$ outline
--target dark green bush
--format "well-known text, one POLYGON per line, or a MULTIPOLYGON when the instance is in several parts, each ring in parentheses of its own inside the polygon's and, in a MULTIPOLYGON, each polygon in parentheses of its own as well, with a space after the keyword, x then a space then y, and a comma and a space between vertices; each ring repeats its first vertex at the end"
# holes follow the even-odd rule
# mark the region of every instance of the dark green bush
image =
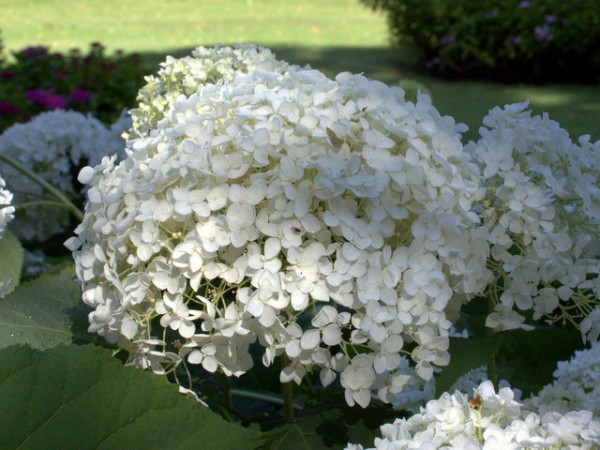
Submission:
POLYGON ((54 109, 67 109, 91 113, 106 124, 110 124, 118 118, 124 108, 131 108, 134 104, 137 91, 143 83, 143 72, 139 55, 128 54, 118 51, 111 55, 106 55, 104 47, 98 43, 92 43, 86 55, 78 49, 73 49, 67 54, 52 52, 47 47, 39 46, 28 47, 13 54, 16 62, 8 63, 0 58, 0 132, 15 123, 25 121, 42 112, 54 109))
POLYGON ((433 73, 448 77, 473 77, 506 81, 572 81, 597 83, 600 77, 600 1, 596 0, 362 0, 367 4, 387 13, 393 39, 400 43, 412 43, 421 51, 426 68, 433 73))

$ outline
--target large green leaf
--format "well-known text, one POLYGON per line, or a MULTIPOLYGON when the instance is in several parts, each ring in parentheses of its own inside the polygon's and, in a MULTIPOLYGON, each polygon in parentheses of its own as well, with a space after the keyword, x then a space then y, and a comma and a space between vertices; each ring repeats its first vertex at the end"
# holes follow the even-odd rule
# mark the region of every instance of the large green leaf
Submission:
POLYGON ((45 351, 34 350, 25 346, 14 346, 0 350, 0 396, 3 406, 0 410, 0 449, 60 449, 64 450, 107 449, 196 449, 252 449, 260 445, 260 433, 228 422, 199 403, 178 393, 178 388, 164 377, 123 365, 110 355, 110 350, 93 346, 61 345, 45 351))
POLYGON ((5 229, 4 236, 0 238, 0 282, 6 282, 11 279, 12 281, 6 292, 7 294, 13 292, 19 284, 23 261, 23 249, 19 241, 9 229, 5 229))
POLYGON ((87 333, 89 308, 81 301, 81 287, 74 282, 75 275, 72 263, 67 263, 61 267, 23 284, 14 292, 0 302, 0 349, 15 344, 27 344, 34 348, 45 349, 63 343, 67 344, 74 341, 104 343, 103 339, 97 335, 87 333))
POLYGON ((502 336, 498 334, 486 337, 466 339, 458 338, 451 338, 449 351, 451 358, 449 365, 443 368, 441 372, 435 379, 436 397, 447 391, 462 375, 471 370, 483 366, 487 366, 488 362, 497 355, 501 344, 502 336))
POLYGON ((393 410, 391 406, 374 401, 366 410, 358 406, 350 407, 346 404, 343 394, 328 395, 309 402, 293 421, 270 431, 270 450, 318 450, 326 448, 341 449, 345 448, 348 443, 359 443, 371 447, 376 436, 381 436, 380 426, 386 423, 393 422, 395 418, 400 417, 401 413, 393 410))

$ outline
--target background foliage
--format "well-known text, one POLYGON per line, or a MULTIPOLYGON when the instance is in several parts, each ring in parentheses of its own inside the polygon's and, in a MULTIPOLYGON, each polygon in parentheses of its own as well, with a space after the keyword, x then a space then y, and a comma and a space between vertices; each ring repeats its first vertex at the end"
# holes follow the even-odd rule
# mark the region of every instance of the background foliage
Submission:
POLYGON ((364 0, 365 3, 386 12, 393 37, 397 43, 411 42, 420 51, 426 62, 426 66, 432 73, 452 77, 465 77, 491 79, 505 81, 534 81, 539 82, 568 81, 596 83, 600 80, 600 55, 597 51, 600 40, 600 3, 594 0, 484 0, 475 2, 467 0, 364 0))

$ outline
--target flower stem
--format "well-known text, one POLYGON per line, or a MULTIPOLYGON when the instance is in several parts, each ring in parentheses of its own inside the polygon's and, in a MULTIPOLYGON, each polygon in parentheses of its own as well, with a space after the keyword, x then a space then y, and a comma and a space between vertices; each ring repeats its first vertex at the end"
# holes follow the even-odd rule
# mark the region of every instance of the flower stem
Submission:
MULTIPOLYGON (((232 388, 230 393, 234 396, 247 398, 255 400, 262 401, 279 405, 284 405, 284 400, 282 397, 271 394, 232 388)), ((293 409, 299 410, 302 408, 301 405, 293 404, 293 409)))
MULTIPOLYGON (((293 400, 293 386, 291 381, 286 383, 282 383, 282 393, 284 412, 284 417, 289 420, 293 419, 294 415, 293 400)), ((282 371, 287 365, 289 361, 287 355, 285 353, 280 357, 281 369, 282 371)))
POLYGON ((27 168, 10 158, 0 153, 0 160, 8 164, 39 185, 66 207, 73 215, 76 218, 81 221, 83 220, 83 214, 65 195, 27 168))
POLYGON ((282 393, 284 410, 284 414, 285 418, 289 420, 293 419, 294 415, 293 394, 293 386, 291 381, 286 383, 282 383, 282 393))
MULTIPOLYGON (((498 391, 497 369, 496 364, 496 353, 494 352, 490 358, 487 365, 486 372, 487 377, 492 383, 496 392, 498 391)), ((494 299, 490 296, 488 299, 488 315, 494 311, 495 305, 494 299)), ((487 327, 487 335, 490 336, 494 334, 493 330, 487 327)))

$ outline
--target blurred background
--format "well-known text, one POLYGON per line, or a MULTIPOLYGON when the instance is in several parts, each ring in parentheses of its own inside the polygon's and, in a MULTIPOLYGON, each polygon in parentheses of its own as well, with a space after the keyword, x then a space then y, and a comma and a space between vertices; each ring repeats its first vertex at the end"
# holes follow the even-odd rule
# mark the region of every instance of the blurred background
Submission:
POLYGON ((89 109, 108 124, 123 107, 132 107, 137 90, 144 84, 143 75, 156 72, 166 55, 185 56, 196 46, 248 42, 266 46, 289 63, 308 64, 332 76, 342 71, 358 72, 390 84, 413 82, 430 93, 437 108, 469 126, 468 139, 475 139, 483 116, 494 106, 529 100, 536 114, 546 111, 575 137, 587 133, 600 140, 600 89, 597 71, 600 44, 596 35, 600 29, 600 3, 596 0, 540 0, 536 2, 513 0, 452 1, 434 0, 155 0, 133 1, 111 0, 0 0, 0 38, 4 47, 0 59, 0 130, 46 109, 62 106, 84 111, 89 109), (584 70, 586 77, 570 76, 584 70))

